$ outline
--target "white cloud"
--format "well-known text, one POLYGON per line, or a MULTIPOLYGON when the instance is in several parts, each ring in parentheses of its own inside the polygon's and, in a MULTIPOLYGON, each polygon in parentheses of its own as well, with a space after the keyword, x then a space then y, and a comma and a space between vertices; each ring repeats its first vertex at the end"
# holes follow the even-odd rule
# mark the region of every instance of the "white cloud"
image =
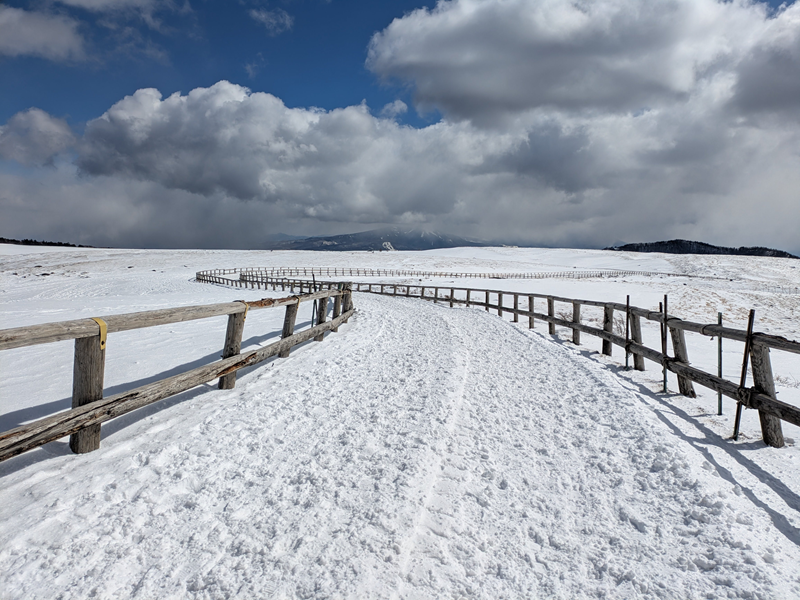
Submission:
MULTIPOLYGON (((101 14, 101 23, 108 28, 116 32, 124 38, 136 38, 141 37, 141 33, 137 30, 128 26, 126 22, 132 17, 142 20, 150 29, 168 31, 160 17, 163 12, 174 12, 186 14, 193 12, 187 0, 180 4, 175 0, 55 0, 67 6, 101 14)), ((161 50, 152 47, 152 42, 148 42, 143 49, 148 55, 154 52, 161 54, 161 50)), ((131 39, 122 39, 120 45, 131 47, 131 39)))
POLYGON ((281 8, 271 10, 263 9, 251 9, 248 14, 255 20, 265 26, 269 35, 275 36, 292 28, 294 21, 293 17, 281 8))
POLYGON ((254 58, 253 60, 245 64, 244 68, 249 78, 252 79, 258 74, 265 63, 266 62, 261 52, 259 52, 254 58))
POLYGON ((147 10, 153 8, 160 0, 57 0, 61 3, 70 6, 81 8, 92 11, 99 12, 113 11, 117 10, 134 8, 147 10))
POLYGON ((398 99, 390 103, 387 103, 382 109, 380 113, 382 117, 390 118, 394 118, 402 114, 406 113, 408 108, 406 104, 402 100, 398 99))
POLYGON ((72 146, 75 142, 74 135, 66 122, 60 119, 54 118, 40 109, 32 108, 26 111, 18 113, 11 118, 5 126, 0 126, 0 158, 16 161, 25 165, 36 165, 47 164, 52 161, 53 156, 72 146))
POLYGON ((53 60, 78 60, 84 57, 83 39, 78 30, 78 22, 63 16, 24 10, 0 5, 0 55, 14 56, 29 55, 38 56, 53 60))

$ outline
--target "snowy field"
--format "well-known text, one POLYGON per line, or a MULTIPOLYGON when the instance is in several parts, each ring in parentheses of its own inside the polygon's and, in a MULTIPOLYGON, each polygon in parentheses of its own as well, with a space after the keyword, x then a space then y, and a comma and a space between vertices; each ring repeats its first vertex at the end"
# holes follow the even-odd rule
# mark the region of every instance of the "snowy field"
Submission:
MULTIPOLYGON (((669 394, 660 393, 660 368, 648 362, 646 372, 624 371, 620 348, 611 359, 598 354, 600 340, 583 334, 581 347, 572 346, 566 329, 553 338, 541 322, 533 331, 483 311, 356 293, 357 314, 336 333, 294 349, 291 356, 240 372, 235 390, 219 391, 213 382, 105 424, 100 451, 72 456, 64 439, 0 464, 0 599, 151 598, 713 598, 800 599, 800 431, 784 422, 785 449, 764 447, 755 411, 745 411, 741 440, 730 441, 734 403, 724 398, 724 416, 716 416, 716 394, 699 387, 696 400, 680 397, 672 374, 669 394)), ((710 324, 723 311, 726 324, 744 329, 749 308, 756 308, 756 329, 800 339, 800 260, 631 254, 597 251, 491 248, 385 253, 165 251, 0 247, 0 328, 133 311, 264 297, 264 290, 235 290, 191 282, 197 270, 234 267, 339 266, 450 271, 509 272, 608 268, 694 275, 585 280, 439 280, 432 283, 614 301, 654 308, 666 292, 674 315, 710 324)), ((108 340, 105 394, 110 395, 217 359, 221 351, 227 321, 224 317, 110 335, 108 340)), ((71 405, 72 341, 0 352, 0 431, 67 408, 71 405)), ((779 399, 800 406, 800 356, 771 352, 779 399)), ((284 311, 265 309, 249 313, 242 348, 268 344, 278 338, 284 311)), ((691 363, 715 373, 717 341, 687 333, 691 363)), ((738 382, 743 345, 725 341, 725 376, 738 382)), ((658 326, 647 326, 644 341, 658 349, 658 326)), ((308 326, 310 306, 298 316, 298 327, 308 326)), ((584 309, 588 323, 601 316, 584 309)))

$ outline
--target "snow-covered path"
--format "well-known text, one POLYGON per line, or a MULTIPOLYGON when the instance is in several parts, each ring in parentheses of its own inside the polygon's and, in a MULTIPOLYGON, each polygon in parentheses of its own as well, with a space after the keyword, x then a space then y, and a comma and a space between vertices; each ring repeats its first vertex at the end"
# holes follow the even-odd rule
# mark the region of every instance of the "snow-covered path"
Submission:
POLYGON ((587 359, 574 349, 475 309, 451 309, 430 303, 357 294, 357 316, 322 344, 308 344, 290 357, 247 372, 230 392, 207 389, 182 395, 161 409, 111 428, 98 453, 56 456, 29 465, 20 457, 0 466, 0 598, 680 598, 800 598, 800 536, 792 525, 779 532, 767 515, 657 418, 646 399, 601 364, 587 359))

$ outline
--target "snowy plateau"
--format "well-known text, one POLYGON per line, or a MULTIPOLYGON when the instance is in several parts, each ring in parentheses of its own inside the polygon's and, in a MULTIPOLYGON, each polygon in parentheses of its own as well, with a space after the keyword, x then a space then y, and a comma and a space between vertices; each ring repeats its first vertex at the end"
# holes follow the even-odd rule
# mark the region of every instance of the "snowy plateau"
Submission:
MULTIPOLYGON (((645 372, 626 371, 619 347, 610 358, 599 353, 601 341, 585 334, 577 347, 566 329, 551 337, 540 321, 532 328, 478 309, 357 293, 353 318, 321 343, 307 342, 282 358, 240 371, 235 389, 221 390, 212 382, 104 424, 100 450, 74 456, 63 439, 0 463, 0 599, 202 599, 371 598, 433 599, 734 598, 767 600, 800 598, 800 455, 797 428, 784 422, 785 448, 769 448, 761 440, 757 412, 746 409, 739 442, 731 441, 735 404, 724 398, 724 415, 717 416, 717 394, 698 386, 695 400, 679 396, 674 375, 662 394, 660 366, 647 362, 645 372)), ((800 339, 800 261, 777 258, 648 254, 566 249, 458 248, 420 252, 180 251, 49 248, 0 245, 0 328, 146 310, 283 295, 272 291, 227 288, 193 282, 195 271, 215 268, 317 266, 487 273, 617 269, 664 273, 616 278, 513 280, 484 279, 430 280, 433 285, 497 289, 619 302, 655 309, 665 293, 675 316, 711 324, 721 311, 726 324, 744 330, 749 308, 756 308, 756 330, 800 339)), ((117 393, 218 359, 227 322, 221 317, 109 335, 104 395, 117 393)), ((0 352, 0 432, 70 407, 73 342, 66 341, 0 352)), ((773 350, 771 357, 779 399, 800 406, 800 356, 773 350)), ((244 333, 244 350, 269 344, 280 336, 283 309, 250 311, 244 333)), ((694 366, 716 373, 718 340, 687 332, 689 356, 694 366)), ((744 345, 725 340, 724 376, 738 382, 744 345)), ((658 324, 647 322, 643 335, 648 346, 660 348, 658 324)), ((302 304, 297 327, 308 327, 312 308, 302 304)), ((597 324, 602 314, 585 307, 584 322, 597 324)))

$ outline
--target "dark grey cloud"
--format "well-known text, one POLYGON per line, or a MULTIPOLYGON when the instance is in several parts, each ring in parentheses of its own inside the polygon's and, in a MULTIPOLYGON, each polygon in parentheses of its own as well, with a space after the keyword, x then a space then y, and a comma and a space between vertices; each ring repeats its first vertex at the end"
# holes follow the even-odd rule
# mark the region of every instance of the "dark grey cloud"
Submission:
POLYGON ((566 131, 558 122, 546 122, 532 127, 527 133, 526 138, 503 154, 495 158, 491 158, 485 162, 481 170, 486 173, 497 172, 507 173, 531 177, 551 188, 571 194, 600 186, 601 169, 598 156, 590 147, 590 139, 585 129, 579 128, 575 131, 566 131))
POLYGON ((25 237, 109 247, 192 248, 240 248, 257 247, 271 224, 286 219, 279 209, 245 203, 223 196, 201 197, 179 190, 168 190, 157 184, 106 177, 77 178, 65 172, 51 169, 35 181, 0 172, 0 212, 3 216, 3 236, 21 239, 25 237))
POLYGON ((782 43, 757 48, 740 63, 737 69, 737 77, 732 104, 744 115, 756 113, 773 112, 782 113, 782 117, 797 119, 800 115, 800 31, 794 31, 793 39, 787 40, 782 43))

